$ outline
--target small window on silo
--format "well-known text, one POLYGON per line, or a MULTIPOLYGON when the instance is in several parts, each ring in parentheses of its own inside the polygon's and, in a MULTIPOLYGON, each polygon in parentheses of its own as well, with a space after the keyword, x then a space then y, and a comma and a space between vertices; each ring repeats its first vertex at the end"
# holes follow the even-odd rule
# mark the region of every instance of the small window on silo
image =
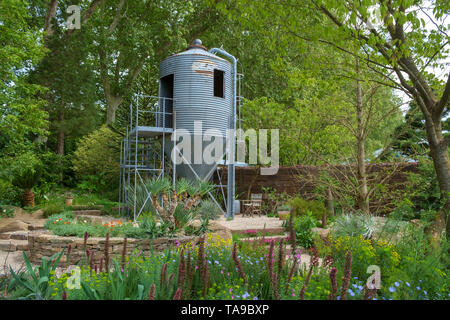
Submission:
POLYGON ((224 98, 224 71, 218 70, 219 69, 214 69, 214 96, 224 98))

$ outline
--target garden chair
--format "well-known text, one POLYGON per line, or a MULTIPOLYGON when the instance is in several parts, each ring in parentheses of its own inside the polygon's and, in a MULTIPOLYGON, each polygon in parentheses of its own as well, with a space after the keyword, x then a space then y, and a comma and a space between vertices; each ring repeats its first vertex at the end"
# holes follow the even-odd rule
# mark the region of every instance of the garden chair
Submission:
POLYGON ((252 217, 256 213, 260 216, 261 216, 262 210, 262 194, 251 194, 251 196, 250 200, 243 200, 243 204, 244 208, 243 212, 243 216, 248 215, 252 217))

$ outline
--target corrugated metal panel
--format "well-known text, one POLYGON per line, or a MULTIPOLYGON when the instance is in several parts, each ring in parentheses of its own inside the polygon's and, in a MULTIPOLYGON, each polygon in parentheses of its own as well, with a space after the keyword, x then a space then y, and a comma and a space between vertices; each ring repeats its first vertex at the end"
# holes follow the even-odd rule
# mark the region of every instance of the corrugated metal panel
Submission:
POLYGON ((174 73, 174 88, 173 97, 175 101, 173 110, 176 112, 176 129, 183 128, 193 133, 194 127, 194 120, 202 120, 203 133, 209 129, 218 129, 224 137, 229 126, 229 121, 232 111, 232 92, 233 80, 231 75, 232 67, 229 62, 206 51, 201 49, 192 49, 173 55, 165 60, 160 65, 160 78, 174 73), (214 85, 213 70, 218 69, 224 71, 224 85, 225 87, 224 98, 214 96, 214 85))

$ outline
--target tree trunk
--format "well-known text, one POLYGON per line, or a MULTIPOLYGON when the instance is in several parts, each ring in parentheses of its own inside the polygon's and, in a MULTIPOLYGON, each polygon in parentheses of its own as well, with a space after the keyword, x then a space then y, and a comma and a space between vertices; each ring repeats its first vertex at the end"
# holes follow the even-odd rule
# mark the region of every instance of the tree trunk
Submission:
POLYGON ((448 146, 442 134, 442 124, 441 119, 433 119, 432 124, 429 119, 425 118, 425 126, 430 148, 430 153, 433 160, 433 163, 441 193, 442 198, 445 199, 445 203, 435 222, 435 234, 438 235, 445 229, 447 239, 449 239, 450 229, 448 215, 450 211, 450 170, 448 152, 448 146))
POLYGON ((334 216, 335 214, 333 202, 333 197, 332 192, 330 187, 328 187, 327 190, 326 199, 325 203, 329 216, 334 216))
POLYGON ((29 206, 34 207, 34 194, 31 188, 28 188, 23 190, 22 201, 23 206, 29 206))
MULTIPOLYGON (((123 99, 122 97, 116 96, 109 96, 111 97, 107 97, 107 107, 106 120, 106 124, 111 124, 115 122, 116 112, 121 103, 123 99)), ((135 111, 134 109, 133 112, 135 111)))
POLYGON ((59 125, 60 127, 58 131, 57 150, 57 154, 60 155, 64 155, 64 144, 65 134, 62 128, 62 123, 64 120, 64 112, 62 111, 60 111, 58 117, 59 125))
MULTIPOLYGON (((366 213, 369 213, 369 208, 368 193, 366 172, 365 155, 365 135, 363 121, 363 110, 362 91, 360 81, 356 79, 356 102, 357 124, 357 167, 358 189, 359 195, 358 199, 358 203, 359 209, 366 213)), ((359 76, 359 60, 360 59, 356 58, 356 72, 359 76)))

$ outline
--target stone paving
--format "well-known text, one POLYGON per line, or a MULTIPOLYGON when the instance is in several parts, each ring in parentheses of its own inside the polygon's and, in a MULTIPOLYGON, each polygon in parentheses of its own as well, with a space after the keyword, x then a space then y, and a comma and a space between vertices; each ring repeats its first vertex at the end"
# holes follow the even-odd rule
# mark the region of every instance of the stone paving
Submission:
POLYGON ((257 232, 276 233, 280 233, 285 231, 285 227, 282 227, 283 221, 278 218, 273 217, 269 217, 262 215, 261 217, 257 216, 251 217, 242 217, 242 215, 236 215, 233 220, 228 220, 222 216, 216 221, 223 226, 231 230, 232 233, 246 233, 247 230, 256 230, 257 232))

